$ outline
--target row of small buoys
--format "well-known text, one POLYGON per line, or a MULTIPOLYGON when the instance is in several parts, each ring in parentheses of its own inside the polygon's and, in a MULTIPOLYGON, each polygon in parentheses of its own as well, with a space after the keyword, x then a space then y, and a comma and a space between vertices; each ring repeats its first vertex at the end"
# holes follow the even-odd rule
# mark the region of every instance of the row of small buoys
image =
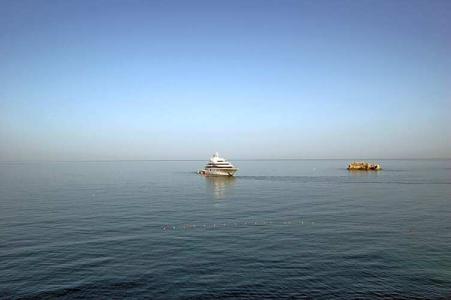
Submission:
POLYGON ((300 225, 308 224, 312 225, 316 223, 312 221, 307 222, 302 219, 297 220, 277 221, 272 220, 258 221, 246 221, 240 222, 220 223, 198 224, 184 224, 176 225, 166 224, 161 227, 163 231, 176 230, 183 230, 206 229, 213 229, 228 228, 237 227, 260 226, 275 226, 300 225))
POLYGON ((382 169, 382 168, 380 164, 373 164, 366 162, 353 162, 348 165, 347 170, 357 170, 370 171, 368 170, 377 171, 382 169))

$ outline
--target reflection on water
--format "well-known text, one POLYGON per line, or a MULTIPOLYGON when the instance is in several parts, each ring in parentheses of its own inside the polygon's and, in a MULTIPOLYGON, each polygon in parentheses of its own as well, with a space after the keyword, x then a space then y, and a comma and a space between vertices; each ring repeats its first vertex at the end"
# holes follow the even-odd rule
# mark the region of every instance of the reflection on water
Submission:
POLYGON ((223 199, 228 189, 233 185, 235 181, 235 177, 229 176, 214 176, 210 177, 205 177, 207 184, 208 189, 212 192, 215 199, 223 199))
POLYGON ((348 170, 348 174, 353 177, 368 177, 373 178, 377 177, 379 172, 382 172, 380 171, 362 170, 348 170))

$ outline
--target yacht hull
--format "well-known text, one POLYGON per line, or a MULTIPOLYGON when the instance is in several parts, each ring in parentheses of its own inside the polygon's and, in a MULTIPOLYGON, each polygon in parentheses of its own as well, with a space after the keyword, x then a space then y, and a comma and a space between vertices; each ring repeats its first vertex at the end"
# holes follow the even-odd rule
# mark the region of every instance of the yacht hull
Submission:
POLYGON ((206 176, 234 176, 235 172, 236 174, 237 169, 228 169, 212 168, 208 168, 210 169, 205 169, 200 171, 199 173, 206 176))

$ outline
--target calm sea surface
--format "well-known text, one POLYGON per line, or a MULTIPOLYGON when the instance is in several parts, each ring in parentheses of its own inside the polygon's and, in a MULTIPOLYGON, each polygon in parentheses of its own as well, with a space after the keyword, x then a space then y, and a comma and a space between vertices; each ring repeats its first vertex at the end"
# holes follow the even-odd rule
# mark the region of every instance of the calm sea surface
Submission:
POLYGON ((344 298, 451 298, 451 161, 391 160, 381 161, 385 170, 378 172, 349 172, 344 169, 348 161, 332 160, 293 160, 289 161, 231 161, 241 168, 236 178, 206 178, 193 173, 204 165, 203 161, 67 162, 39 163, 0 163, 0 298, 118 299, 122 298, 183 299, 237 298, 250 299, 313 298, 317 299, 344 298))

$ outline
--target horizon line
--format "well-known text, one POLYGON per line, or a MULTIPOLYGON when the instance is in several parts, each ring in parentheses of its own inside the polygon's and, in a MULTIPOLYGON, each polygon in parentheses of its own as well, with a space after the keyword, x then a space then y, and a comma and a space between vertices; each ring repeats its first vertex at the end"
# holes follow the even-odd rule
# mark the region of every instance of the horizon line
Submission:
MULTIPOLYGON (((52 162, 70 162, 74 163, 79 162, 149 162, 168 161, 166 162, 175 161, 205 161, 208 159, 102 159, 98 160, 0 160, 0 163, 29 163, 52 162)), ((231 158, 227 160, 234 161, 284 161, 307 160, 346 160, 350 161, 367 160, 451 160, 451 158, 356 158, 292 158, 257 158, 239 159, 231 158)))

